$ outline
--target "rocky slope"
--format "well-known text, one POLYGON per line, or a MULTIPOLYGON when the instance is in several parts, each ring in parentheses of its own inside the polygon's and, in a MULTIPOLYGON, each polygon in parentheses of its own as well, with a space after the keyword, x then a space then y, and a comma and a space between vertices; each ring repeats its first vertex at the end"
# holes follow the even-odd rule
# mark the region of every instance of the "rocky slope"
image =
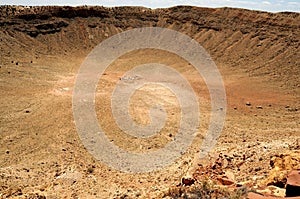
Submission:
POLYGON ((227 8, 216 9, 181 6, 164 9, 157 9, 153 10, 141 7, 118 7, 114 8, 94 7, 33 7, 21 7, 1 6, 0 22, 1 46, 1 56, 5 59, 9 59, 10 53, 18 54, 20 47, 23 53, 27 53, 33 56, 40 53, 51 54, 67 54, 87 52, 104 39, 119 32, 132 28, 155 26, 173 29, 185 33, 198 41, 212 56, 217 63, 248 71, 250 75, 257 76, 266 75, 271 79, 278 81, 290 88, 299 88, 299 73, 300 65, 299 60, 300 14, 287 12, 281 13, 273 13, 227 8))

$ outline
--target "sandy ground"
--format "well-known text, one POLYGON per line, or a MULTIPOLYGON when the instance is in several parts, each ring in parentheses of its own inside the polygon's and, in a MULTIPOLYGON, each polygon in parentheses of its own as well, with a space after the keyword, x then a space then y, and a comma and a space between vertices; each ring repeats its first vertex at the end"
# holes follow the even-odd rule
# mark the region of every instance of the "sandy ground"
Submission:
MULTIPOLYGON (((50 198, 61 197, 111 197, 123 193, 133 193, 138 195, 153 197, 173 184, 179 184, 181 176, 185 175, 205 135, 210 112, 207 90, 200 77, 195 75, 192 69, 183 72, 192 83, 199 98, 202 116, 198 135, 190 149, 172 165, 162 170, 150 173, 133 175, 116 171, 93 158, 83 146, 76 131, 72 113, 72 92, 77 70, 82 59, 73 59, 59 60, 45 57, 37 62, 23 66, 17 66, 10 64, 1 70, 2 93, 1 102, 1 185, 3 195, 10 194, 38 192, 46 195, 50 198)), ((261 78, 253 78, 237 70, 233 71, 221 65, 220 70, 223 76, 227 94, 228 108, 225 125, 215 151, 225 153, 235 153, 239 156, 254 153, 253 161, 234 171, 238 181, 244 181, 256 175, 267 175, 269 159, 264 158, 288 148, 299 136, 299 112, 294 110, 298 105, 297 96, 282 89, 274 83, 270 84, 261 78), (249 100, 252 106, 245 106, 249 100), (256 172, 257 167, 263 168, 256 172)), ((132 103, 142 96, 145 104, 150 103, 154 96, 159 96, 153 99, 157 102, 165 99, 166 107, 171 107, 175 114, 169 120, 169 125, 158 135, 148 140, 133 140, 118 130, 112 122, 109 105, 109 92, 122 75, 126 69, 119 69, 126 64, 154 61, 153 57, 175 67, 181 67, 184 61, 160 52, 161 57, 157 56, 157 52, 143 51, 133 53, 118 60, 109 68, 97 88, 96 106, 99 122, 113 143, 130 151, 145 151, 158 148, 171 141, 168 132, 176 131, 176 106, 171 101, 172 97, 170 93, 157 90, 151 92, 147 91, 137 93, 132 103)), ((135 105, 132 109, 137 122, 144 124, 148 122, 147 107, 135 105)))

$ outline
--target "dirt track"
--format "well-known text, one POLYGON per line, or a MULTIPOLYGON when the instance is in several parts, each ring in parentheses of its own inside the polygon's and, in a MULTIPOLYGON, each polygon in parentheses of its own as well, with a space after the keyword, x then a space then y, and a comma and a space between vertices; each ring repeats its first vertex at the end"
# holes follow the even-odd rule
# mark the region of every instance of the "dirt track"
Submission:
MULTIPOLYGON (((86 151, 77 134, 72 113, 72 91, 77 73, 81 63, 93 47, 106 38, 127 29, 137 27, 156 26, 170 28, 188 34, 206 48, 216 62, 224 79, 228 105, 225 126, 215 150, 212 154, 222 153, 234 158, 237 162, 246 155, 247 159, 243 165, 229 167, 236 177, 237 183, 253 179, 253 175, 262 180, 268 175, 270 156, 277 153, 299 147, 300 117, 299 111, 300 91, 299 73, 300 15, 296 13, 281 13, 275 14, 234 9, 213 9, 178 7, 167 9, 150 10, 143 8, 124 8, 108 9, 99 7, 90 12, 85 8, 65 8, 51 7, 20 10, 1 6, 0 29, 1 40, 0 81, 1 96, 0 101, 0 196, 25 196, 34 193, 52 198, 107 198, 126 194, 132 197, 157 197, 161 192, 178 183, 190 166, 207 128, 210 113, 208 92, 203 81, 185 61, 169 53, 150 50, 132 52, 118 59, 107 71, 97 88, 96 111, 99 118, 104 118, 100 123, 107 132, 113 143, 130 151, 158 149, 173 138, 168 133, 178 127, 178 107, 167 104, 174 114, 169 120, 164 132, 150 140, 134 140, 118 131, 112 121, 109 105, 109 93, 130 64, 134 65, 158 61, 172 66, 182 71, 198 95, 200 103, 201 121, 198 135, 193 145, 184 156, 171 166, 163 170, 148 174, 129 175, 113 170, 95 159, 86 151), (246 106, 247 101, 251 102, 251 106, 246 106)), ((174 96, 155 93, 159 97, 153 99, 153 93, 144 92, 138 93, 131 103, 138 102, 141 96, 145 97, 144 104, 132 108, 133 117, 142 124, 149 122, 144 105, 152 102, 171 101, 174 96)))

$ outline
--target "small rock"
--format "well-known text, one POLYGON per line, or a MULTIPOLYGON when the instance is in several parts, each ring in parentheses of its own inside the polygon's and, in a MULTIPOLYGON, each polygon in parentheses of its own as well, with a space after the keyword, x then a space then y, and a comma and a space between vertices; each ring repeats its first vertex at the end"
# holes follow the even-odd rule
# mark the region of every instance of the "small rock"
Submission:
POLYGON ((234 181, 229 179, 225 177, 219 177, 217 178, 220 184, 228 186, 229 185, 233 185, 235 182, 234 181))
POLYGON ((233 172, 229 170, 225 171, 225 176, 230 180, 235 181, 235 176, 233 172))
POLYGON ((229 164, 227 159, 223 159, 222 167, 225 168, 229 167, 228 166, 228 164, 229 164))
POLYGON ((288 108, 287 110, 291 112, 295 112, 298 111, 298 108, 288 108))
POLYGON ((255 167, 255 172, 257 172, 263 169, 261 167, 257 167, 256 169, 255 167))
POLYGON ((247 107, 248 106, 251 106, 251 103, 250 102, 246 102, 247 107))
POLYGON ((189 193, 184 193, 182 196, 182 198, 199 198, 199 195, 196 193, 191 193, 187 192, 189 193))
POLYGON ((92 173, 94 172, 94 168, 93 167, 89 167, 87 170, 87 172, 91 174, 92 173))
POLYGON ((141 195, 140 191, 139 193, 138 191, 135 195, 136 197, 140 197, 141 195))
POLYGON ((30 193, 27 195, 29 196, 25 198, 35 198, 42 199, 46 199, 46 196, 45 196, 40 193, 30 193))
POLYGON ((263 107, 261 106, 256 106, 257 109, 263 109, 263 107))
POLYGON ((254 176, 252 177, 253 181, 256 181, 263 178, 262 176, 254 176))
POLYGON ((268 189, 271 190, 271 194, 275 196, 282 197, 284 197, 286 193, 286 190, 284 188, 280 188, 275 186, 268 186, 268 189))
POLYGON ((195 183, 195 180, 193 178, 189 177, 183 177, 181 181, 183 185, 188 186, 189 186, 195 183))

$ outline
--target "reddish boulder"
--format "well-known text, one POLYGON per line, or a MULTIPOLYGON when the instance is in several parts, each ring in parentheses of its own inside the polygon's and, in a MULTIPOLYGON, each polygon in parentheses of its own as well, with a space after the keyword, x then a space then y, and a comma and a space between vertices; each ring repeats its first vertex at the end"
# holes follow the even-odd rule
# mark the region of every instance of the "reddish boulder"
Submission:
POLYGON ((294 170, 290 172, 287 177, 286 196, 287 197, 291 197, 300 196, 300 170, 294 170))

